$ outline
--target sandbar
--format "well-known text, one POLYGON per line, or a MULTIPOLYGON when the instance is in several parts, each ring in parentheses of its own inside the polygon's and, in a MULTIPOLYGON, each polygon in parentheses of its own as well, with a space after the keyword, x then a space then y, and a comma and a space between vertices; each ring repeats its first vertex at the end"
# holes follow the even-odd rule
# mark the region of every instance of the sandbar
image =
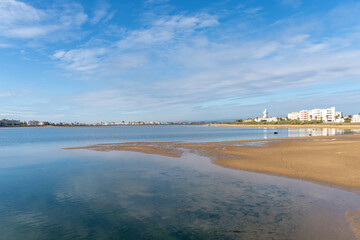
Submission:
POLYGON ((347 190, 356 191, 360 191, 360 134, 353 134, 349 135, 345 135, 314 137, 280 138, 276 139, 267 139, 264 145, 256 145, 256 142, 264 142, 264 139, 220 142, 196 143, 174 142, 140 142, 99 144, 90 146, 69 148, 67 149, 88 149, 98 151, 132 151, 178 158, 186 151, 208 157, 216 164, 223 167, 237 169, 247 171, 270 174, 299 179, 313 181, 324 184, 344 188, 347 190))

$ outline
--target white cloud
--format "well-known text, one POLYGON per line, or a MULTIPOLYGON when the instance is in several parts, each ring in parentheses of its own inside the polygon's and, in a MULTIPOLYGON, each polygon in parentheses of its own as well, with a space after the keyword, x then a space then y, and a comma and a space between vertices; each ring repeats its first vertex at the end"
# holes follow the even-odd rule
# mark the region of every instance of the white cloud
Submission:
POLYGON ((311 53, 317 52, 328 48, 329 46, 329 45, 325 43, 322 43, 318 44, 310 44, 309 47, 305 48, 304 51, 304 52, 311 53))
POLYGON ((97 5, 93 15, 94 15, 91 20, 91 24, 97 24, 102 21, 106 21, 105 22, 109 20, 114 16, 114 12, 109 13, 108 10, 110 9, 110 5, 104 2, 101 2, 103 3, 97 5))
POLYGON ((89 71, 93 70, 98 67, 100 61, 103 55, 104 56, 108 51, 108 50, 104 48, 96 48, 92 49, 77 49, 71 50, 66 52, 62 50, 56 51, 54 55, 53 56, 54 59, 61 60, 65 65, 66 63, 66 68, 70 70, 81 71, 89 71))
POLYGON ((263 7, 256 7, 254 8, 248 8, 243 10, 242 12, 246 14, 250 14, 250 15, 259 13, 262 9, 263 11, 263 7))
POLYGON ((181 39, 192 33, 196 30, 219 25, 219 23, 216 16, 211 15, 204 13, 191 16, 178 15, 170 16, 164 16, 154 20, 149 28, 138 30, 129 31, 126 37, 118 42, 118 46, 123 49, 135 47, 142 47, 154 44, 159 44, 163 43, 167 44, 172 41, 181 39))
MULTIPOLYGON (((314 40, 308 30, 291 32, 286 29, 261 39, 236 38, 241 34, 230 37, 226 36, 234 32, 222 31, 218 17, 204 13, 191 15, 158 16, 147 27, 124 31, 121 39, 107 45, 70 50, 57 51, 52 57, 58 60, 68 69, 90 74, 92 78, 107 79, 117 86, 110 89, 105 84, 102 89, 85 93, 70 100, 82 106, 119 111, 145 111, 152 109, 204 106, 209 102, 232 98, 245 98, 251 96, 263 96, 279 91, 305 87, 337 80, 360 76, 360 52, 345 48, 351 44, 351 37, 347 36, 314 40), (217 31, 218 36, 225 35, 225 39, 218 40, 209 36, 207 30, 217 31)), ((279 28, 287 23, 281 22, 275 27, 279 28)))
POLYGON ((11 44, 7 43, 1 43, 0 41, 0 48, 10 48, 15 47, 11 44))
POLYGON ((10 113, 0 113, 0 116, 9 117, 14 116, 18 116, 18 114, 10 113))
POLYGON ((216 16, 203 13, 192 16, 177 15, 173 16, 165 16, 153 21, 150 27, 144 29, 128 31, 122 39, 112 44, 100 47, 92 47, 75 49, 66 51, 64 50, 57 51, 52 55, 53 59, 60 60, 63 67, 72 70, 86 72, 91 72, 96 69, 101 73, 109 72, 110 73, 118 73, 130 68, 138 67, 146 62, 151 50, 149 51, 150 46, 169 45, 180 42, 193 34, 195 30, 202 29, 218 25, 219 23, 216 16), (112 70, 108 66, 116 66, 112 70), (142 50, 147 49, 146 52, 142 50), (126 51, 131 51, 130 53, 126 51))
POLYGON ((50 27, 38 26, 32 26, 28 27, 20 27, 11 29, 7 29, 3 31, 3 34, 11 38, 33 38, 35 37, 44 35, 52 31, 52 28, 50 27))
POLYGON ((13 96, 12 95, 12 93, 8 92, 0 92, 0 98, 7 97, 13 96))
POLYGON ((163 4, 169 2, 169 0, 146 0, 145 3, 148 4, 163 4))
MULTIPOLYGON (((223 106, 228 99, 235 106, 241 105, 243 100, 249 98, 267 100, 263 98, 277 92, 323 84, 334 81, 341 85, 342 81, 360 77, 360 52, 353 45, 358 42, 360 36, 348 34, 333 36, 313 37, 321 25, 311 19, 303 23, 304 17, 296 15, 273 24, 267 29, 259 27, 257 33, 248 37, 233 25, 227 26, 220 25, 219 17, 202 12, 193 14, 163 15, 155 16, 142 27, 135 29, 124 29, 111 36, 111 40, 94 38, 90 41, 76 48, 55 51, 51 56, 58 64, 68 70, 72 78, 79 76, 89 79, 101 80, 97 90, 89 91, 67 99, 69 106, 73 103, 81 111, 96 112, 95 116, 107 112, 168 111, 184 108, 189 109, 198 107, 223 106)), ((105 21, 108 10, 94 14, 93 24, 105 21)), ((87 19, 70 17, 69 23, 78 21, 80 25, 87 19)), ((262 9, 248 12, 256 14, 262 9)), ((68 22, 61 19, 62 23, 68 22)))
POLYGON ((2 0, 0 3, 0 36, 11 39, 11 38, 30 39, 38 37, 43 37, 55 31, 66 31, 75 29, 79 27, 87 21, 87 15, 83 12, 83 8, 79 4, 62 5, 52 9, 38 9, 30 5, 20 1, 14 0, 2 0))
MULTIPOLYGON (((143 111, 151 109, 189 107, 201 103, 223 99, 252 96, 262 96, 279 91, 305 87, 317 84, 324 84, 330 81, 342 79, 349 79, 355 76, 360 76, 360 64, 357 60, 360 56, 360 51, 325 52, 319 51, 305 52, 309 43, 289 48, 280 42, 256 42, 254 43, 244 43, 240 46, 230 45, 212 45, 199 49, 189 45, 172 51, 164 58, 169 62, 143 62, 139 71, 146 73, 145 69, 162 68, 163 63, 169 65, 170 70, 165 68, 158 79, 154 81, 147 81, 119 87, 111 90, 105 89, 87 93, 76 98, 77 104, 86 106, 101 107, 115 111, 143 111), (179 72, 168 73, 173 71, 173 66, 179 67, 179 72)), ((119 79, 124 79, 119 75, 119 79)))
POLYGON ((218 25, 219 23, 216 16, 211 15, 204 13, 200 13, 202 14, 197 14, 193 16, 188 16, 178 15, 163 17, 153 22, 154 27, 160 27, 170 29, 191 29, 196 30, 194 29, 209 27, 218 25))
POLYGON ((282 0, 282 4, 291 6, 295 8, 299 7, 301 4, 301 0, 282 0))
POLYGON ((253 52, 253 55, 252 53, 253 58, 257 58, 260 59, 265 57, 273 53, 278 49, 279 45, 277 42, 269 42, 271 43, 267 43, 262 46, 257 47, 253 52))
POLYGON ((291 37, 287 39, 287 42, 297 44, 305 42, 310 36, 307 34, 298 34, 300 35, 291 36, 291 37))
POLYGON ((91 23, 93 24, 96 24, 100 22, 100 21, 106 17, 107 13, 107 9, 98 9, 100 10, 96 10, 94 13, 94 17, 91 19, 91 23))
POLYGON ((31 22, 35 22, 40 21, 40 20, 45 14, 43 11, 36 9, 31 6, 19 1, 13 0, 3 0, 1 1, 0 2, 0 25, 11 25, 17 23, 31 22))

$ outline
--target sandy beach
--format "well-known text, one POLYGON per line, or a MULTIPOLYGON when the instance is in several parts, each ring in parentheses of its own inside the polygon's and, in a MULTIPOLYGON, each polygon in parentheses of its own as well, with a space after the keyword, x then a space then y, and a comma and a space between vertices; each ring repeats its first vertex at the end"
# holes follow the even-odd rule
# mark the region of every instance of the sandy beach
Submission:
POLYGON ((313 137, 283 138, 267 140, 265 144, 259 145, 255 142, 264 141, 263 139, 255 140, 251 140, 220 142, 198 143, 164 142, 152 142, 120 143, 102 144, 90 146, 70 148, 68 149, 89 149, 99 151, 110 151, 114 150, 123 151, 133 151, 151 154, 155 154, 178 158, 186 151, 208 157, 216 164, 224 167, 254 172, 270 174, 311 181, 339 187, 348 190, 360 191, 360 134, 342 135, 326 137, 313 137))
POLYGON ((216 124, 207 124, 203 126, 223 127, 242 127, 263 128, 308 128, 312 129, 321 128, 327 128, 348 129, 358 129, 360 128, 360 124, 318 124, 298 125, 294 125, 266 124, 227 124, 220 123, 216 124))

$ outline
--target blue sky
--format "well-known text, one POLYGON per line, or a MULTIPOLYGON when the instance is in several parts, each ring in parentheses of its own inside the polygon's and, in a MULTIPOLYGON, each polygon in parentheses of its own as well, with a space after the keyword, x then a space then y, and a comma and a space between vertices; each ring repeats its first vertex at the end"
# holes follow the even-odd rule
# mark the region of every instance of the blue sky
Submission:
POLYGON ((269 109, 270 115, 283 116, 292 111, 335 106, 346 114, 360 113, 360 1, 249 0, 245 1, 223 0, 219 1, 199 0, 188 1, 172 0, 71 0, 0 0, 0 118, 29 119, 84 122, 141 120, 148 121, 172 121, 234 119, 260 116, 265 107, 269 109))

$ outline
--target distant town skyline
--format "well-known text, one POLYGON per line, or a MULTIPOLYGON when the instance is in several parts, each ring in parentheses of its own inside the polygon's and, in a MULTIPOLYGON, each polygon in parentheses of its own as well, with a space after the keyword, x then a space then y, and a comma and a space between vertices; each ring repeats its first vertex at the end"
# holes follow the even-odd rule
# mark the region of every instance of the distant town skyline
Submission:
POLYGON ((308 109, 336 107, 346 116, 360 113, 360 20, 358 16, 360 5, 359 1, 312 1, 308 0, 226 1, 135 0, 131 1, 111 0, 48 0, 0 0, 0 118, 60 122, 74 121, 88 123, 119 121, 193 121, 250 118, 259 117, 266 107, 273 116, 285 116, 290 112, 308 109))
POLYGON ((74 121, 62 122, 64 121, 56 122, 46 121, 30 120, 22 121, 15 119, 0 119, 0 127, 33 126, 50 126, 48 125, 57 126, 104 126, 139 125, 157 125, 180 124, 199 124, 221 122, 247 123, 267 123, 278 122, 281 124, 286 124, 290 123, 293 124, 301 122, 310 122, 312 125, 320 122, 327 123, 360 123, 360 113, 352 115, 344 116, 342 111, 336 111, 336 107, 332 107, 330 108, 324 109, 300 110, 302 111, 288 113, 287 116, 278 115, 276 116, 270 116, 268 109, 264 109, 262 117, 249 118, 243 119, 242 118, 234 120, 222 120, 184 121, 118 121, 96 122, 81 123, 74 121))

